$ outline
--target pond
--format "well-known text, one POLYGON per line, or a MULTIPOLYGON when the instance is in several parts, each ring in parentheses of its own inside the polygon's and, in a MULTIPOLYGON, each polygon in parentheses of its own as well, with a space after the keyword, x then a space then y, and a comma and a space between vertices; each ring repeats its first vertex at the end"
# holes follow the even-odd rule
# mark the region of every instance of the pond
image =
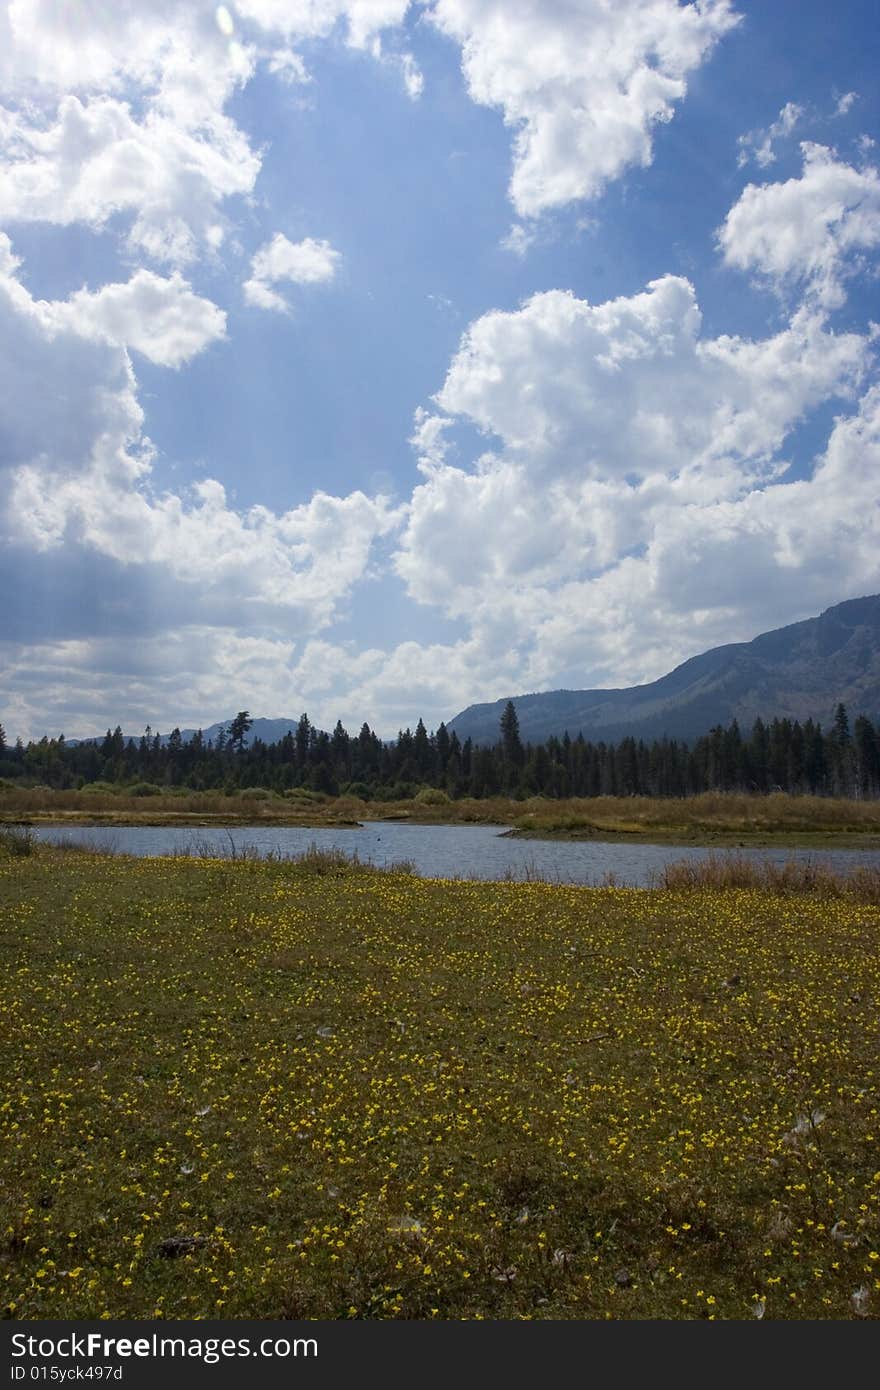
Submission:
MULTIPOLYGON (((409 860, 420 875, 433 878, 524 879, 595 885, 611 874, 619 885, 646 886, 670 862, 705 858, 710 851, 700 847, 648 844, 626 844, 595 841, 527 840, 505 837, 504 827, 480 825, 419 825, 397 822, 366 822, 361 828, 241 827, 226 828, 35 826, 32 833, 42 841, 78 843, 135 856, 194 854, 224 857, 245 852, 288 857, 301 854, 313 844, 322 849, 336 848, 382 867, 409 860)), ((844 873, 859 865, 880 863, 880 851, 814 850, 748 848, 731 851, 750 860, 784 863, 793 859, 820 862, 844 873)))

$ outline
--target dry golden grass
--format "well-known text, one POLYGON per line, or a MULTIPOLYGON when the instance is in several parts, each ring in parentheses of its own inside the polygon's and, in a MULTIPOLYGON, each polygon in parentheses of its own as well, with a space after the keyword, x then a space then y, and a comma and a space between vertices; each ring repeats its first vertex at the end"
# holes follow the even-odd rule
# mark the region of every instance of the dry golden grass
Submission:
POLYGON ((801 860, 790 860, 784 864, 756 860, 730 853, 722 855, 709 854, 705 859, 677 861, 666 865, 658 875, 654 886, 665 889, 693 891, 707 889, 718 891, 741 889, 758 890, 779 896, 812 895, 829 899, 848 898, 852 901, 880 905, 880 864, 860 865, 845 873, 837 872, 828 865, 801 860))
POLYGON ((296 789, 283 796, 252 788, 231 796, 215 792, 181 792, 135 797, 123 791, 57 791, 47 788, 0 790, 0 822, 39 821, 103 824, 231 825, 260 823, 309 826, 354 824, 365 819, 393 819, 424 823, 480 823, 512 826, 516 834, 544 837, 601 838, 711 844, 806 844, 850 842, 880 846, 880 802, 786 795, 757 795, 709 793, 688 798, 606 797, 556 800, 536 796, 524 801, 501 797, 438 802, 422 797, 397 802, 365 801, 351 796, 332 798, 296 789))

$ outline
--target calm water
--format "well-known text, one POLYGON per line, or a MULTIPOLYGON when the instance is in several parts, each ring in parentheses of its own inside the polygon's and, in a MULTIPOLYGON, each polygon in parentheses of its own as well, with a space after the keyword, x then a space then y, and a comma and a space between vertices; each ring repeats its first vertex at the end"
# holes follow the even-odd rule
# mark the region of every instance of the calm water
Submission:
MULTIPOLYGON (((663 845, 506 839, 499 827, 462 825, 428 826, 391 822, 368 822, 361 828, 238 827, 227 829, 182 827, 34 827, 34 835, 43 840, 82 843, 137 856, 195 853, 229 857, 233 844, 236 851, 255 848, 262 854, 297 855, 314 843, 320 848, 338 848, 381 866, 408 859, 424 877, 498 879, 508 876, 585 884, 600 882, 606 874, 613 874, 617 883, 646 887, 667 862, 706 857, 707 849, 663 845)), ((736 849, 736 855, 782 863, 794 858, 826 863, 840 870, 880 861, 880 851, 825 851, 778 849, 736 849)))

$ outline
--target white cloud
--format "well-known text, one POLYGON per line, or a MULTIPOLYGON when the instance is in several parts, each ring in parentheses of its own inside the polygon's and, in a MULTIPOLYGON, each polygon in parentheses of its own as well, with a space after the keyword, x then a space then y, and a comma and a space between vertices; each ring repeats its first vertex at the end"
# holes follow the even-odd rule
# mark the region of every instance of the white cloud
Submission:
POLYGON ((143 413, 137 399, 135 378, 126 352, 118 346, 80 336, 65 309, 33 299, 16 277, 19 264, 4 233, 0 233, 0 467, 10 471, 51 462, 53 467, 65 473, 84 472, 94 467, 130 482, 147 468, 148 447, 141 438, 143 413))
POLYGON ((105 96, 83 103, 73 94, 60 101, 56 117, 44 126, 18 113, 0 114, 0 202, 6 222, 41 221, 63 225, 80 222, 99 230, 118 212, 134 215, 127 237, 130 246, 157 260, 181 264, 193 259, 201 244, 215 240, 222 199, 251 192, 261 163, 231 120, 219 114, 199 130, 186 129, 176 118, 153 110, 141 121, 135 119, 126 103, 105 96))
POLYGON ((510 691, 519 671, 518 654, 508 642, 496 646, 481 637, 470 636, 452 644, 404 642, 385 650, 373 648, 360 649, 354 644, 312 639, 305 644, 290 677, 301 697, 301 704, 322 727, 331 728, 338 717, 354 733, 365 720, 384 736, 394 736, 401 727, 412 725, 420 715, 431 728, 468 703, 486 698, 486 690, 510 691))
MULTIPOLYGON (((414 652, 407 658, 415 669, 433 670, 433 697, 420 706, 446 717, 469 701, 567 684, 582 687, 634 684, 657 678, 690 655, 726 642, 749 639, 761 631, 814 615, 830 601, 880 589, 880 514, 876 485, 880 460, 880 387, 868 392, 853 415, 839 418, 810 478, 704 501, 660 492, 642 502, 648 542, 627 555, 626 512, 640 500, 618 497, 617 518, 625 527, 609 540, 610 563, 595 574, 586 574, 577 553, 591 530, 600 537, 615 520, 614 494, 600 495, 594 485, 585 492, 580 516, 575 492, 564 506, 546 492, 538 494, 510 467, 482 479, 441 477, 448 509, 439 494, 433 499, 445 525, 430 532, 438 551, 453 544, 458 562, 467 564, 470 545, 479 547, 481 562, 500 561, 501 574, 482 574, 482 588, 471 593, 471 637, 422 662, 414 652), (564 578, 547 566, 554 541, 563 549, 579 528, 582 534, 568 552, 564 578), (531 539, 537 547, 522 574, 509 550, 531 539), (476 692, 460 665, 461 657, 482 675, 476 692), (452 691, 446 692, 446 675, 452 672, 452 691)), ((367 683, 381 688, 382 668, 367 683)))
POLYGON ((303 632, 318 631, 332 619, 337 605, 364 576, 374 540, 394 527, 399 519, 386 502, 355 492, 341 499, 319 492, 307 503, 279 515, 260 505, 240 513, 229 506, 223 485, 209 479, 192 487, 190 499, 170 493, 155 498, 142 489, 111 485, 95 473, 59 480, 40 467, 19 469, 11 492, 12 508, 20 534, 48 547, 70 535, 123 565, 159 565, 184 584, 197 584, 202 593, 220 595, 236 606, 241 624, 246 624, 249 609, 284 611, 284 626, 303 632))
POLYGON ((293 49, 288 46, 280 46, 273 51, 268 62, 269 71, 280 78, 280 80, 291 86, 311 84, 312 79, 306 68, 303 58, 293 49))
POLYGON ((305 632, 320 631, 355 582, 365 576, 373 541, 399 524, 399 515, 384 498, 372 499, 358 491, 341 498, 318 492, 310 501, 280 514, 259 505, 243 512, 232 508, 220 483, 207 478, 185 495, 154 493, 150 486, 152 448, 142 433, 143 417, 126 343, 167 365, 175 365, 219 335, 224 317, 209 301, 196 297, 178 276, 165 281, 142 270, 127 285, 107 286, 95 295, 83 291, 63 303, 34 300, 17 277, 18 265, 5 234, 0 236, 0 401, 3 421, 0 458, 8 471, 2 527, 8 539, 44 550, 66 545, 83 546, 124 566, 157 566, 208 601, 222 595, 242 615, 252 608, 305 632))
POLYGON ((242 285, 246 300, 257 307, 285 311, 289 308, 287 301, 272 287, 281 282, 304 284, 327 283, 334 278, 341 258, 340 254, 325 240, 306 239, 294 244, 279 232, 254 255, 251 265, 251 277, 242 285))
POLYGON ((652 160, 652 134, 656 125, 671 120, 675 104, 685 97, 687 75, 705 61, 714 44, 739 21, 729 0, 682 5, 673 0, 586 0, 574 5, 567 0, 437 0, 428 13, 438 28, 461 45, 463 69, 473 101, 502 110, 505 122, 516 130, 510 192, 518 215, 529 218, 576 200, 597 197, 606 184, 632 166, 647 166, 652 160))
POLYGON ((328 36, 340 22, 344 22, 347 41, 354 48, 372 48, 383 30, 401 25, 411 0, 237 0, 236 9, 242 17, 253 21, 267 30, 299 38, 315 39, 328 36))
POLYGON ((766 129, 759 128, 739 137, 738 144, 740 149, 738 164, 741 168, 751 160, 763 168, 776 161, 774 145, 789 136, 805 114, 803 107, 793 102, 787 102, 780 111, 776 120, 766 129))
POLYGON ((777 287, 805 286, 818 301, 828 307, 838 306, 844 299, 843 281, 860 268, 862 253, 880 245, 880 176, 872 166, 859 170, 839 160, 831 149, 806 142, 802 147, 804 164, 801 177, 763 185, 748 185, 719 230, 719 243, 727 265, 756 272, 777 287))
POLYGON ((853 380, 864 363, 865 344, 858 335, 831 335, 814 314, 802 313, 780 335, 758 342, 732 337, 701 340, 701 315, 689 281, 665 275, 641 293, 593 305, 563 290, 536 294, 515 312, 492 311, 476 321, 464 336, 436 401, 447 414, 467 416, 485 432, 503 438, 507 457, 525 461, 531 477, 540 472, 604 478, 641 477, 730 456, 761 462, 770 456, 805 409, 853 380))
POLYGON ((520 258, 524 258, 536 239, 536 233, 530 228, 521 223, 513 223, 506 237, 502 239, 501 244, 502 249, 506 250, 520 258))
POLYGON ((595 306, 558 291, 535 296, 515 312, 485 314, 466 334, 436 401, 442 413, 419 412, 414 439, 425 480, 415 491, 395 563, 412 596, 470 624, 470 658, 480 664, 502 645, 508 657, 484 683, 480 699, 561 684, 608 685, 653 679, 695 651, 819 611, 831 595, 862 591, 878 579, 876 477, 880 392, 868 392, 855 416, 837 421, 826 456, 806 481, 785 483, 785 438, 807 414, 830 397, 853 401, 873 360, 872 335, 831 334, 820 313, 802 308, 784 330, 764 340, 701 337, 699 311, 689 282, 667 275, 641 294, 595 306), (450 461, 449 426, 460 417, 476 425, 492 444, 469 470, 450 461))
POLYGON ((190 48, 195 60, 200 52, 212 68, 221 66, 227 46, 216 26, 213 5, 201 0, 182 5, 181 0, 152 0, 148 6, 140 0, 114 0, 114 4, 58 4, 56 0, 2 0, 0 14, 0 40, 0 85, 17 95, 37 87, 62 92, 118 89, 125 81, 154 86, 159 79, 169 51, 176 44, 190 48))
POLYGON ((179 623, 156 635, 140 635, 137 642, 122 643, 115 637, 0 644, 0 663, 4 671, 4 716, 20 736, 38 738, 48 730, 71 737, 96 735, 120 722, 126 733, 139 733, 147 724, 168 732, 172 724, 163 722, 164 711, 173 711, 169 719, 183 727, 197 727, 208 722, 205 711, 216 711, 218 717, 253 705, 255 671, 258 675, 263 709, 299 714, 298 693, 290 678, 296 644, 287 639, 253 635, 214 625, 179 623))
POLYGON ((0 0, 0 25, 5 19, 7 43, 0 31, 0 92, 8 103, 0 109, 0 207, 4 221, 35 220, 65 225, 75 222, 102 229, 117 213, 129 218, 128 247, 158 260, 184 264, 206 247, 216 248, 223 232, 222 204, 226 199, 251 193, 261 160, 223 108, 231 95, 253 75, 256 50, 224 36, 217 27, 214 4, 159 0, 147 7, 138 0, 115 0, 114 5, 58 5, 52 0, 0 0))
POLYGON ((396 60, 400 67, 406 92, 410 99, 414 101, 420 98, 424 89, 424 76, 413 55, 409 51, 398 56, 396 60))
MULTIPOLYGON (((63 301, 34 300, 16 277, 20 266, 7 234, 0 232, 0 299, 4 300, 10 324, 48 344, 63 338, 82 347, 83 342, 101 343, 121 348, 133 348, 158 365, 176 368, 225 335, 226 314, 210 301, 195 294, 188 283, 177 273, 166 279, 140 269, 127 283, 105 285, 96 293, 82 289, 63 301)), ((119 374, 126 379, 126 397, 131 393, 133 380, 127 367, 119 374)), ((139 423, 139 411, 133 410, 130 418, 139 423)))
POLYGON ((168 279, 141 269, 125 284, 107 284, 94 294, 83 288, 64 302, 45 305, 46 323, 67 324, 80 336, 132 348, 160 366, 179 367, 196 355, 212 342, 225 337, 226 314, 212 302, 195 294, 187 282, 176 272, 168 279))

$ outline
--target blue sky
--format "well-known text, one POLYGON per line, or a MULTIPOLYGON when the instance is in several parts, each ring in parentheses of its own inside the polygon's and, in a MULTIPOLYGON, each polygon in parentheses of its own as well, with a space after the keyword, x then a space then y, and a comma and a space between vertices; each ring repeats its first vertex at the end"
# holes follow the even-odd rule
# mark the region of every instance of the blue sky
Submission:
POLYGON ((877 251, 880 240, 875 4, 650 0, 242 0, 236 7, 171 0, 68 4, 0 0, 0 585, 0 721, 13 737, 207 724, 242 709, 393 732, 423 716, 431 727, 469 703, 537 689, 624 685, 651 679, 697 651, 812 615, 835 602, 880 588, 878 529, 877 251))

